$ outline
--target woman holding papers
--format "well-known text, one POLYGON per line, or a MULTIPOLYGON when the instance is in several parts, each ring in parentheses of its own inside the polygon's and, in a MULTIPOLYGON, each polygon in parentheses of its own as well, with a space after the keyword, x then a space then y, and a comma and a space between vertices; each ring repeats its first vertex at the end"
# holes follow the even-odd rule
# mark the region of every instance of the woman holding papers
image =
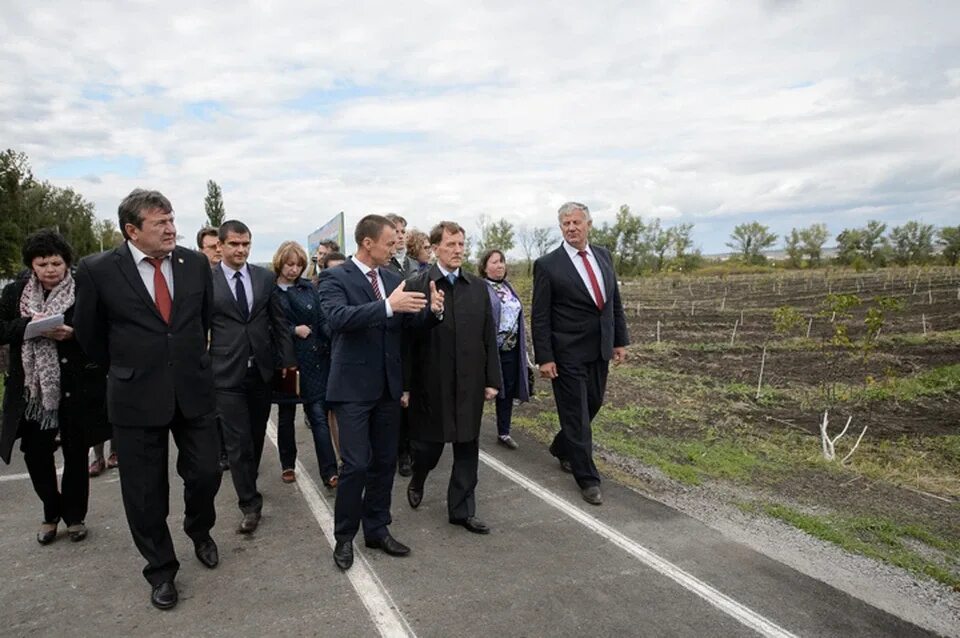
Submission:
POLYGON ((280 297, 286 319, 293 338, 297 361, 299 387, 275 388, 274 402, 278 404, 278 441, 283 481, 289 483, 296 480, 295 468, 297 452, 294 431, 295 408, 297 403, 302 403, 307 422, 312 432, 321 478, 326 487, 332 489, 338 485, 338 470, 336 457, 331 439, 325 399, 330 363, 329 328, 320 308, 318 292, 311 282, 303 277, 307 262, 306 251, 294 241, 285 241, 277 249, 272 262, 277 285, 282 292, 280 297))
POLYGON ((29 269, 0 292, 0 344, 10 345, 10 362, 3 400, 2 425, 0 429, 0 458, 9 464, 14 443, 17 438, 34 488, 43 505, 43 519, 36 539, 43 546, 56 540, 58 524, 62 520, 72 541, 84 540, 87 533, 84 521, 88 507, 89 484, 86 464, 88 447, 111 437, 105 411, 105 372, 89 361, 74 339, 72 321, 75 296, 74 281, 69 269, 72 261, 72 249, 60 234, 52 230, 41 230, 27 238, 22 250, 23 262, 29 269), (54 441, 59 432, 64 460, 62 479, 58 488, 54 441))

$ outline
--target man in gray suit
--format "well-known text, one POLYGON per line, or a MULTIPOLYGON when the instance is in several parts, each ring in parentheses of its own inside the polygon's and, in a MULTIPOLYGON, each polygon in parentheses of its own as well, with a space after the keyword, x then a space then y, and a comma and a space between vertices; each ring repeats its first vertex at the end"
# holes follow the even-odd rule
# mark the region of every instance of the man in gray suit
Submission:
POLYGON ((273 275, 265 269, 248 263, 252 233, 241 221, 229 220, 220 226, 219 233, 222 255, 222 262, 213 268, 214 295, 210 337, 210 350, 218 415, 221 421, 231 474, 243 517, 239 527, 241 533, 249 534, 256 530, 261 517, 262 499, 256 484, 270 407, 273 375, 278 367, 283 375, 295 373, 296 361, 291 332, 285 320, 273 275))

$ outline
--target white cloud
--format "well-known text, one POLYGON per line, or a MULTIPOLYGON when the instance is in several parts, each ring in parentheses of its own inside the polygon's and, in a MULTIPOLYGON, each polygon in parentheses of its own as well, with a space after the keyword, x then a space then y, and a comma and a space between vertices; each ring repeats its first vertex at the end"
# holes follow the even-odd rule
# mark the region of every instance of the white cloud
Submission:
POLYGON ((369 211, 398 211, 422 229, 441 218, 459 219, 470 232, 480 214, 536 225, 554 224, 556 206, 570 198, 590 203, 598 221, 611 220, 621 203, 670 223, 694 222, 694 237, 707 251, 721 250, 728 231, 741 220, 760 219, 782 235, 793 225, 826 222, 834 233, 873 214, 895 224, 920 216, 934 224, 955 223, 958 195, 956 141, 960 135, 960 8, 956 3, 671 2, 528 5, 501 2, 470 8, 455 4, 366 2, 326 7, 282 0, 268 3, 31 3, 21 0, 7 8, 0 29, 0 140, 30 156, 37 174, 68 159, 131 156, 143 160, 140 175, 85 172, 56 182, 73 187, 96 203, 100 216, 112 216, 121 197, 136 185, 160 188, 174 201, 185 236, 201 224, 206 179, 221 182, 229 214, 247 221, 255 231, 255 259, 265 261, 282 238, 299 238, 340 209, 352 220, 369 211), (168 126, 149 123, 162 115, 168 126))

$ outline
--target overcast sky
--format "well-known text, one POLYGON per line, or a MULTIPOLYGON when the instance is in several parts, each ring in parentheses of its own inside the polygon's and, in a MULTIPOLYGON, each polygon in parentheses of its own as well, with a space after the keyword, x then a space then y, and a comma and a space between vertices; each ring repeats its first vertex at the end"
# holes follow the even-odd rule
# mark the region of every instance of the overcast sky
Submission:
POLYGON ((621 204, 666 223, 693 222, 695 243, 706 253, 722 251, 734 224, 758 219, 782 236, 793 227, 825 221, 833 234, 874 217, 895 225, 914 218, 940 226, 960 222, 960 2, 882 1, 554 2, 416 3, 200 2, 98 2, 15 0, 4 3, 0 35, 0 145, 27 153, 37 176, 75 189, 95 203, 99 217, 115 219, 117 204, 134 186, 160 189, 174 202, 181 234, 191 237, 204 220, 205 183, 214 178, 223 188, 228 216, 248 222, 254 233, 254 261, 267 261, 280 240, 299 240, 340 210, 347 212, 348 236, 359 217, 370 212, 398 212, 423 230, 441 219, 454 219, 474 233, 480 214, 531 226, 553 225, 557 206, 570 199, 589 204, 596 222, 610 221, 621 204))

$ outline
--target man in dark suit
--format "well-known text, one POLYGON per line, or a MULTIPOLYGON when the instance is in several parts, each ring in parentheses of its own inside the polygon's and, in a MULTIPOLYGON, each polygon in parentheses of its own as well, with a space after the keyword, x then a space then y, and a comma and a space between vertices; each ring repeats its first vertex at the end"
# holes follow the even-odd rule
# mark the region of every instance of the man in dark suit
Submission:
POLYGON ((229 220, 220 225, 219 234, 222 260, 213 270, 213 308, 210 338, 210 348, 218 416, 222 426, 230 469, 242 516, 238 531, 247 535, 255 531, 261 518, 262 498, 256 484, 270 410, 273 374, 276 368, 282 369, 281 374, 294 374, 296 361, 291 332, 287 325, 274 276, 266 269, 247 263, 251 244, 251 231, 241 221, 229 220))
MULTIPOLYGON (((405 279, 416 272, 418 268, 416 262, 406 255, 405 234, 407 223, 406 219, 398 214, 391 213, 384 216, 394 224, 397 236, 394 253, 384 267, 405 279)), ((412 472, 412 462, 409 423, 409 409, 403 408, 402 412, 398 446, 397 471, 400 476, 409 477, 412 472)))
MULTIPOLYGON (((403 328, 415 319, 422 322, 431 321, 426 310, 428 298, 423 292, 408 292, 399 276, 383 268, 393 253, 397 234, 391 222, 380 215, 366 215, 358 224, 355 233, 357 251, 353 257, 340 266, 323 271, 319 280, 321 305, 331 331, 331 364, 326 398, 337 416, 342 465, 335 506, 335 536, 334 563, 344 571, 353 564, 353 540, 362 523, 366 547, 381 549, 392 557, 409 554, 409 548, 392 537, 389 531, 391 494, 396 461, 398 432, 403 391, 402 342, 403 328)), ((442 315, 443 296, 431 286, 429 304, 434 313, 442 315)))
POLYGON ((407 490, 408 503, 415 509, 421 504, 428 473, 436 467, 447 441, 452 444, 454 460, 447 491, 448 521, 477 534, 489 534, 489 527, 476 517, 475 489, 478 482, 479 439, 484 401, 494 400, 502 384, 497 342, 497 323, 493 317, 488 287, 485 282, 462 269, 465 237, 464 229, 455 222, 443 221, 432 229, 430 239, 437 263, 408 280, 409 289, 424 291, 431 285, 444 292, 445 304, 443 323, 429 331, 411 330, 407 349, 410 355, 405 358, 406 386, 409 390, 410 435, 413 454, 412 478, 407 490))
POLYGON ((595 505, 602 505, 601 480, 592 457, 592 421, 602 405, 610 359, 615 365, 625 360, 628 341, 626 322, 610 253, 605 248, 589 245, 588 236, 592 222, 588 208, 583 204, 568 202, 559 209, 558 218, 564 239, 560 247, 537 260, 534 265, 534 283, 531 325, 535 356, 542 377, 551 379, 561 427, 550 447, 551 454, 558 458, 563 470, 573 473, 585 501, 595 505))
POLYGON ((142 573, 152 586, 151 602, 160 609, 173 608, 178 598, 174 580, 179 566, 166 520, 169 511, 168 440, 171 432, 178 448, 177 470, 184 482, 185 532, 193 540, 198 560, 211 569, 218 564, 218 549, 209 533, 215 522, 214 499, 221 481, 217 463, 219 439, 214 419, 214 391, 206 338, 212 303, 212 278, 207 260, 196 252, 176 246, 176 232, 171 204, 160 192, 136 189, 119 205, 119 226, 126 241, 115 249, 85 258, 78 266, 75 330, 78 341, 91 358, 108 368, 107 408, 120 461, 121 493, 134 544, 148 562, 142 573))

